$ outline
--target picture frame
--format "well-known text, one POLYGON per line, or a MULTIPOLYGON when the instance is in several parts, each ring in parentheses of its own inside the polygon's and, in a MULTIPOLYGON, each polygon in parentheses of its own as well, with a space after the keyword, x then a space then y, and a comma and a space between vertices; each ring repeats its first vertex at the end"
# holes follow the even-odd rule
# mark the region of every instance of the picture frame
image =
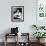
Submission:
POLYGON ((24 6, 11 6, 11 21, 14 22, 24 22, 24 6))

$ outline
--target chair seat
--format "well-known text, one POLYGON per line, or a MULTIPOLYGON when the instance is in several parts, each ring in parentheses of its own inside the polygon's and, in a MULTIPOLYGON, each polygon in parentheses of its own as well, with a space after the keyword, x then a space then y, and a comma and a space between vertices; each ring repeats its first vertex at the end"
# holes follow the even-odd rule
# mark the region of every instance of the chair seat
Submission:
POLYGON ((5 34, 8 36, 17 36, 17 33, 13 34, 9 33, 5 34))

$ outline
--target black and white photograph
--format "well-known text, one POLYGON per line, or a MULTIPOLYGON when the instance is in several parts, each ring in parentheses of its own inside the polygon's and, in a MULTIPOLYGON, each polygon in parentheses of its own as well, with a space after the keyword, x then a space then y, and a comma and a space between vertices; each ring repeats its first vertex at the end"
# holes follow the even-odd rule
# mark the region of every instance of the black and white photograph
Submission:
POLYGON ((11 21, 14 22, 24 22, 24 6, 11 6, 11 21))

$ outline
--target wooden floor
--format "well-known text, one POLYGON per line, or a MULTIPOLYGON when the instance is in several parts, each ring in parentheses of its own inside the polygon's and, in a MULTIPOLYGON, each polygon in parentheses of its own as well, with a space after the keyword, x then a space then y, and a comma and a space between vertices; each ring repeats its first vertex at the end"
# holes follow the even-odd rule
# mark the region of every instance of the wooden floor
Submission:
MULTIPOLYGON (((37 43, 32 43, 34 42, 30 43, 30 46, 37 46, 37 43)), ((13 42, 7 44, 9 45, 6 46, 15 46, 15 43, 11 43, 13 42)), ((0 41, 0 46, 4 46, 4 45, 3 41, 2 44, 0 41)), ((45 42, 44 45, 41 46, 46 46, 46 44, 45 42)), ((25 46, 25 45, 24 44, 24 46, 25 46)))

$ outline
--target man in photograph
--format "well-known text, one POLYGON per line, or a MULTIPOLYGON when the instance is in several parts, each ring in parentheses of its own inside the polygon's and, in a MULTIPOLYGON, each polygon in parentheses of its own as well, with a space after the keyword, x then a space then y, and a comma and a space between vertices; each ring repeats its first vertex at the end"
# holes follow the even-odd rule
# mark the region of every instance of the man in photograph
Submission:
POLYGON ((15 10, 13 16, 14 18, 15 19, 22 19, 22 9, 16 9, 16 12, 15 10))

